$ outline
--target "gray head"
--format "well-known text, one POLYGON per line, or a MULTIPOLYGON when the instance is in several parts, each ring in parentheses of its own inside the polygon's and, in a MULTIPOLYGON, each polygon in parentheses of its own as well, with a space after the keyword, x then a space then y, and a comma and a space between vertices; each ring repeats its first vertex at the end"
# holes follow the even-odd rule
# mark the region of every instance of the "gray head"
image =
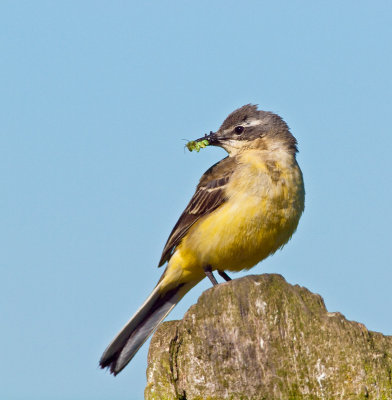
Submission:
POLYGON ((213 132, 201 139, 207 139, 211 145, 219 146, 225 149, 230 154, 235 154, 246 149, 258 149, 270 151, 283 149, 295 154, 297 151, 297 141, 290 132, 288 127, 281 117, 274 113, 258 110, 256 105, 248 104, 232 112, 225 120, 217 132, 213 132))

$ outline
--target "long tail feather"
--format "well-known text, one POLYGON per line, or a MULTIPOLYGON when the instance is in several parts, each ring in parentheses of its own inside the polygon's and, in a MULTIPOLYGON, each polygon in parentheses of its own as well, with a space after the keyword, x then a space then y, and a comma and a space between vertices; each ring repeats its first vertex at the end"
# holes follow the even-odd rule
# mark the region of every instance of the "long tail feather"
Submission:
POLYGON ((181 284, 175 288, 162 293, 162 288, 160 283, 158 285, 140 308, 119 333, 107 348, 101 357, 100 364, 101 368, 110 367, 110 372, 116 375, 128 364, 142 345, 154 331, 161 322, 181 299, 198 281, 181 284))

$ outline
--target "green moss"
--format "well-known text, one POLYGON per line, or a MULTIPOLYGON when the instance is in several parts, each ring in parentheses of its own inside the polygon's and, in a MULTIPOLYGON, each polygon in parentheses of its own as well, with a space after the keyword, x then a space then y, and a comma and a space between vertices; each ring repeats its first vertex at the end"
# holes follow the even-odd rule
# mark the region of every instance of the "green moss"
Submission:
POLYGON ((274 275, 250 276, 217 286, 204 292, 197 304, 190 309, 182 321, 172 323, 177 329, 167 328, 164 323, 152 340, 154 373, 151 377, 156 386, 150 386, 150 400, 179 399, 210 400, 237 399, 250 400, 312 400, 342 398, 346 400, 375 400, 392 399, 392 338, 368 331, 363 325, 346 320, 342 314, 328 313, 321 298, 302 287, 289 285, 281 276, 274 275), (178 393, 170 398, 169 393, 178 393))

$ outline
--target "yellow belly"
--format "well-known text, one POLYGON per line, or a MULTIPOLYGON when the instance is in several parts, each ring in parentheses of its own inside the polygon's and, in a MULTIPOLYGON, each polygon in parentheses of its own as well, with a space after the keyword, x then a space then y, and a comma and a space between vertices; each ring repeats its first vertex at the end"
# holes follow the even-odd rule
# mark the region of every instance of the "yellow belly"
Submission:
POLYGON ((213 269, 236 271, 250 268, 273 253, 287 242, 295 231, 304 208, 304 190, 301 171, 294 159, 276 166, 279 170, 279 176, 272 176, 271 171, 266 168, 265 164, 256 157, 250 161, 247 168, 242 168, 237 176, 233 178, 227 190, 229 198, 222 206, 209 215, 198 221, 190 230, 177 249, 171 261, 181 264, 181 268, 187 275, 202 274, 202 268, 207 265, 211 265, 213 269))
POLYGON ((253 199, 245 199, 248 205, 240 210, 235 205, 228 203, 218 212, 194 227, 181 250, 188 250, 196 259, 199 265, 210 265, 215 269, 236 271, 250 268, 274 252, 288 241, 296 228, 299 217, 295 209, 291 210, 290 215, 266 201, 257 202, 253 199))

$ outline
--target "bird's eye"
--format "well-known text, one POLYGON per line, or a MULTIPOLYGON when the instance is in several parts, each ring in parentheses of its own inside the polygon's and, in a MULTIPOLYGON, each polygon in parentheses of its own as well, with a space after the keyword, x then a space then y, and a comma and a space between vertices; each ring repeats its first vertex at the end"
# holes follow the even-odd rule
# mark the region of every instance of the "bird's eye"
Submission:
POLYGON ((242 126, 237 126, 234 130, 236 134, 240 135, 244 131, 244 127, 242 126))

